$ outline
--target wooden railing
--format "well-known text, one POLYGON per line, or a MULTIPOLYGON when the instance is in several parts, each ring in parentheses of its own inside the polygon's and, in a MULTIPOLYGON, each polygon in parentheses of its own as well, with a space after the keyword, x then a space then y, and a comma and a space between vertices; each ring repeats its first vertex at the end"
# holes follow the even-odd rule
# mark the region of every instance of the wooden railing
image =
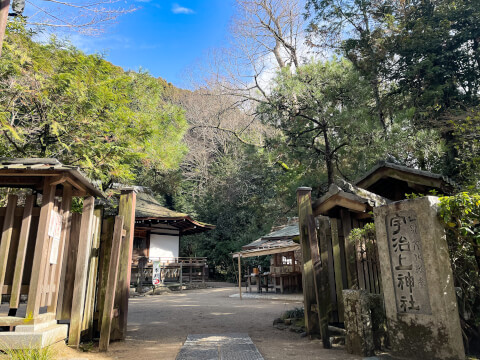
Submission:
POLYGON ((299 265, 297 264, 293 265, 270 266, 270 272, 273 274, 284 274, 296 272, 301 272, 301 269, 299 265))

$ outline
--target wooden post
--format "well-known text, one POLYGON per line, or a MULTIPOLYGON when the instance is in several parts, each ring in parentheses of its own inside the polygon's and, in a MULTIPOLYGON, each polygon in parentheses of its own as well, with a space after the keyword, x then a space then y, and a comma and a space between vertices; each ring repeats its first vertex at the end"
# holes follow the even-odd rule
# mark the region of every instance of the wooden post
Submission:
POLYGON ((114 319, 112 326, 111 340, 124 340, 126 336, 128 309, 128 303, 130 288, 131 267, 133 246, 133 240, 135 216, 136 193, 132 190, 122 191, 119 204, 119 215, 124 217, 124 228, 127 232, 121 247, 117 284, 115 299, 115 306, 119 311, 119 316, 114 319))
POLYGON ((95 301, 97 290, 98 261, 99 248, 100 244, 101 228, 103 213, 103 207, 99 207, 94 210, 94 226, 93 239, 90 257, 87 292, 84 317, 83 328, 88 330, 88 335, 89 339, 93 339, 93 329, 94 315, 95 301))
POLYGON ((242 274, 241 269, 241 257, 239 253, 238 256, 238 274, 239 292, 240 300, 242 300, 242 296, 241 281, 242 274))
POLYGON ((115 296, 116 290, 120 253, 122 241, 123 225, 124 225, 123 216, 116 216, 115 221, 110 260, 108 270, 108 276, 106 280, 107 282, 105 290, 105 299, 103 307, 103 312, 100 314, 101 318, 101 326, 99 348, 100 351, 107 351, 109 346, 113 314, 115 296))
POLYGON ((184 263, 180 262, 180 274, 179 278, 180 286, 180 291, 184 290, 183 289, 183 264, 184 263))
POLYGON ((89 259, 92 240, 92 232, 94 213, 94 197, 89 197, 84 200, 81 225, 75 276, 75 285, 73 293, 70 327, 68 345, 78 348, 80 341, 85 302, 85 296, 87 284, 88 261, 89 259))
POLYGON ((8 16, 10 4, 10 0, 0 0, 0 30, 0 56, 1 56, 3 45, 4 38, 6 30, 7 20, 8 22, 8 16))
POLYGON ((315 227, 313 227, 313 235, 309 217, 313 217, 311 205, 311 188, 302 187, 297 189, 297 199, 299 218, 300 242, 303 257, 303 286, 304 302, 305 322, 306 332, 311 338, 313 334, 320 332, 319 324, 318 305, 317 299, 314 266, 312 258, 312 251, 310 237, 315 234, 315 227))
POLYGON ((349 289, 353 288, 356 284, 358 288, 358 282, 356 266, 356 259, 355 242, 349 242, 348 237, 352 229, 352 221, 350 212, 346 209, 341 209, 340 212, 342 223, 343 232, 345 244, 345 256, 346 260, 347 280, 347 285, 349 289))
POLYGON ((42 205, 41 207, 33 260, 31 277, 30 281, 27 306, 27 318, 36 318, 39 314, 43 289, 43 285, 45 274, 45 265, 49 259, 48 248, 49 239, 48 234, 48 229, 53 208, 53 203, 55 195, 56 185, 51 185, 45 178, 42 197, 42 205))
POLYGON ((333 252, 334 268, 336 289, 337 305, 338 314, 339 322, 344 322, 344 312, 343 295, 342 290, 344 289, 343 284, 342 276, 341 253, 341 248, 339 243, 338 228, 338 223, 337 219, 331 218, 331 228, 332 240, 333 252))
POLYGON ((64 261, 62 265, 62 276, 60 282, 60 286, 57 311, 57 320, 70 320, 72 306, 73 294, 75 283, 75 276, 78 250, 80 234, 82 214, 78 213, 72 213, 71 216, 70 235, 69 240, 64 249, 64 261))
POLYGON ((33 207, 36 197, 35 195, 28 195, 26 198, 22 221, 20 236, 15 265, 15 268, 10 301, 10 311, 12 312, 18 309, 20 298, 22 281, 23 277, 27 248, 30 231, 32 217, 33 207))
POLYGON ((103 220, 102 229, 101 241, 100 250, 101 248, 99 263, 99 271, 97 299, 98 323, 98 331, 100 331, 104 307, 105 298, 108 279, 109 268, 111 259, 112 246, 114 226, 115 217, 109 217, 103 220))
MULTIPOLYGON (((72 186, 68 183, 65 182, 63 185, 62 204, 62 217, 63 219, 61 235, 58 252, 58 257, 57 264, 55 269, 55 273, 54 284, 57 286, 52 295, 52 299, 51 303, 48 308, 48 312, 56 313, 57 308, 58 304, 58 300, 60 291, 60 283, 61 273, 63 268, 64 258, 64 252, 65 244, 69 242, 70 237, 71 225, 71 212, 70 214, 72 199, 72 186)), ((63 291, 63 287, 61 290, 63 291)))
POLYGON ((320 256, 315 266, 318 302, 320 327, 323 344, 324 348, 330 348, 331 346, 329 339, 328 323, 331 316, 332 305, 330 299, 329 267, 328 266, 328 248, 327 243, 331 241, 331 237, 330 222, 328 217, 321 216, 317 218, 318 224, 318 229, 317 233, 320 256))
POLYGON ((10 245, 12 237, 15 211, 17 205, 18 197, 15 195, 8 195, 8 201, 5 215, 0 245, 0 293, 2 293, 3 286, 5 281, 7 266, 8 257, 10 250, 10 245))

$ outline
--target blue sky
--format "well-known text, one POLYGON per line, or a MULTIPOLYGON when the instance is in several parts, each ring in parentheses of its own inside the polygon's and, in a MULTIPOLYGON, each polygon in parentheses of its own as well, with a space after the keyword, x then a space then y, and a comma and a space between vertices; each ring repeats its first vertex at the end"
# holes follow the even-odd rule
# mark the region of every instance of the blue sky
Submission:
POLYGON ((152 75, 163 78, 179 87, 188 87, 183 74, 185 70, 203 57, 208 49, 222 47, 227 40, 227 31, 233 11, 233 0, 183 0, 179 1, 159 0, 137 0, 134 5, 142 8, 135 12, 123 16, 117 19, 117 23, 110 26, 105 33, 95 37, 89 37, 74 35, 70 37, 72 43, 88 53, 100 52, 105 54, 107 60, 126 69, 138 70, 140 67, 149 71, 152 75))

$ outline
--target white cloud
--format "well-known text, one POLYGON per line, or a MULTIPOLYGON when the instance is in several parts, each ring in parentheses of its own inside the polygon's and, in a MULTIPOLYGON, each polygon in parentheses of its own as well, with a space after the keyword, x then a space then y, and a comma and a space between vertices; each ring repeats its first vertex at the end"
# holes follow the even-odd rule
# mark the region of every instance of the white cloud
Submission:
POLYGON ((192 9, 180 6, 180 5, 175 3, 175 4, 172 5, 172 9, 171 9, 174 14, 191 14, 196 13, 192 9))

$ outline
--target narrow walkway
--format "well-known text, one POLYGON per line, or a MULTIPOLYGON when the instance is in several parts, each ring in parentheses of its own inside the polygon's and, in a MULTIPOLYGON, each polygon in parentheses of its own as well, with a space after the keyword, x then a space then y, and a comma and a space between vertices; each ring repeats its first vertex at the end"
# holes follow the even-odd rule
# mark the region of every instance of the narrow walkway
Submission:
POLYGON ((249 334, 202 334, 198 335, 188 335, 188 337, 175 360, 264 360, 248 335, 249 334))
POLYGON ((214 288, 174 292, 162 295, 131 298, 129 302, 129 312, 127 338, 124 342, 111 343, 109 352, 105 354, 106 358, 122 360, 122 359, 149 360, 153 359, 172 360, 176 359, 189 335, 214 334, 222 335, 229 334, 247 334, 265 360, 358 360, 363 358, 351 355, 340 349, 324 350, 320 340, 311 340, 306 337, 302 338, 298 333, 273 328, 273 320, 281 316, 284 311, 303 306, 302 302, 266 299, 241 299, 229 296, 238 293, 238 288, 230 284, 214 284, 219 288, 214 288))

